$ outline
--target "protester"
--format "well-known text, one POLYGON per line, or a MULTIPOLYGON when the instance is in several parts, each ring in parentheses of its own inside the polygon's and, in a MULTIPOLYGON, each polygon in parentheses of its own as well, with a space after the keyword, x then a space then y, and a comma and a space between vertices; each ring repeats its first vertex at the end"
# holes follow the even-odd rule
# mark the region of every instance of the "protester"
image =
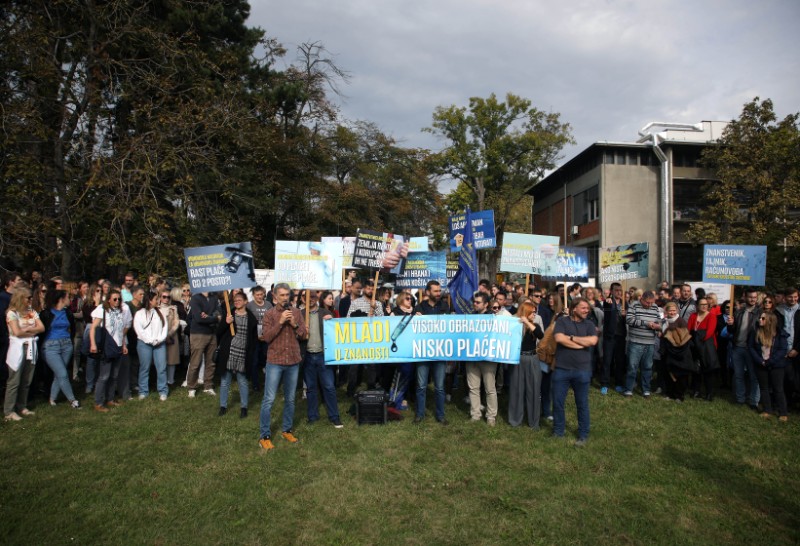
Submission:
MULTIPOLYGON (((328 309, 319 307, 317 291, 312 291, 309 300, 309 321, 307 325, 308 335, 302 346, 305 351, 304 360, 304 376, 307 389, 307 405, 308 423, 314 423, 320 419, 319 410, 319 392, 322 391, 322 396, 330 423, 336 428, 342 428, 338 407, 334 374, 332 367, 326 366, 324 358, 324 343, 323 328, 324 322, 334 317, 328 309)), ((333 298, 328 292, 328 300, 333 298)))
POLYGON ((44 326, 38 314, 32 307, 32 292, 26 288, 16 288, 12 291, 5 319, 9 335, 9 345, 5 361, 8 368, 8 377, 6 385, 4 404, 5 421, 17 421, 34 414, 27 406, 29 389, 31 384, 38 351, 38 335, 44 332, 44 326))
POLYGON ((628 329, 628 361, 625 396, 631 398, 636 382, 637 373, 641 368, 641 386, 643 398, 651 397, 651 384, 654 349, 657 333, 660 333, 662 323, 658 308, 655 304, 655 294, 649 290, 642 293, 638 301, 629 308, 626 314, 626 322, 628 329))
POLYGON ((625 319, 626 315, 626 308, 621 284, 614 281, 611 285, 611 292, 608 298, 603 303, 604 318, 603 337, 603 364, 600 376, 601 394, 606 395, 613 375, 616 391, 622 394, 625 390, 625 380, 627 372, 626 345, 627 327, 625 319))
POLYGON ((690 316, 688 323, 688 329, 693 337, 693 356, 698 363, 697 370, 692 377, 693 397, 700 398, 700 385, 701 379, 705 390, 705 400, 712 401, 714 393, 713 380, 715 374, 719 367, 717 352, 716 324, 717 315, 711 312, 708 300, 704 297, 697 300, 696 307, 697 311, 690 316))
MULTIPOLYGON (((446 361, 437 361, 433 362, 417 362, 416 413, 414 420, 415 425, 421 423, 425 416, 426 408, 426 396, 429 376, 432 369, 433 375, 435 402, 435 419, 441 424, 446 426, 448 422, 445 417, 445 408, 446 396, 445 389, 446 361)), ((437 315, 450 314, 450 309, 447 303, 442 300, 442 288, 438 281, 432 280, 427 283, 425 291, 426 299, 420 302, 415 309, 416 315, 437 315)))
POLYGON ((137 352, 139 360, 139 373, 138 378, 139 392, 138 399, 145 400, 149 394, 149 381, 151 364, 156 368, 156 380, 159 397, 162 402, 167 400, 168 392, 166 369, 166 342, 169 332, 169 326, 168 318, 160 308, 161 295, 156 292, 150 292, 145 299, 145 306, 134 315, 133 324, 137 337, 137 352))
POLYGON ((784 381, 786 365, 786 357, 788 346, 786 333, 778 328, 777 320, 774 316, 762 311, 758 319, 758 325, 755 330, 750 332, 748 340, 748 347, 753 365, 758 378, 763 409, 760 417, 769 418, 773 412, 773 398, 777 405, 780 422, 788 422, 788 412, 786 398, 784 392, 784 381))
POLYGON ((99 362, 98 374, 95 389, 95 410, 104 413, 109 411, 108 406, 117 406, 121 404, 114 399, 121 357, 127 354, 128 350, 126 337, 127 329, 125 316, 121 307, 121 295, 119 290, 111 288, 107 299, 91 313, 92 321, 90 332, 90 352, 99 362))
POLYGON ((536 313, 536 305, 530 302, 523 302, 519 307, 516 315, 523 324, 523 337, 521 343, 520 363, 515 366, 510 366, 509 381, 509 394, 508 417, 509 423, 513 428, 521 425, 526 413, 529 427, 534 430, 538 430, 540 426, 541 408, 540 400, 542 371, 535 347, 544 334, 544 328, 542 320, 536 313))
POLYGON ((592 371, 591 366, 591 349, 598 341, 596 328, 587 318, 591 310, 589 303, 582 298, 576 298, 571 304, 569 316, 560 317, 556 323, 554 334, 557 345, 555 358, 556 364, 552 379, 553 399, 553 436, 563 437, 565 433, 565 403, 568 390, 571 386, 574 393, 578 419, 578 438, 575 445, 579 447, 585 445, 590 431, 590 416, 588 394, 592 371))
POLYGON ((246 373, 248 364, 256 347, 258 335, 257 320, 255 316, 247 307, 248 302, 245 294, 239 293, 233 297, 233 309, 218 325, 216 331, 218 350, 217 364, 223 371, 220 388, 220 404, 218 415, 223 417, 227 412, 229 392, 231 383, 235 374, 239 390, 240 400, 240 419, 248 416, 249 396, 249 387, 246 373))
MULTIPOLYGON (((481 421, 482 415, 480 390, 482 382, 484 387, 486 399, 486 416, 487 424, 493 428, 496 424, 496 419, 498 411, 497 393, 495 380, 498 366, 497 362, 483 361, 467 361, 466 366, 466 378, 469 391, 470 410, 471 422, 481 421)), ((474 314, 481 315, 492 314, 488 312, 489 299, 486 294, 479 292, 473 295, 474 314)))
POLYGON ((166 376, 167 375, 167 389, 174 383, 175 370, 181 363, 181 337, 180 333, 181 321, 185 321, 185 315, 181 317, 180 309, 182 305, 180 301, 181 295, 181 288, 175 287, 170 291, 166 290, 162 291, 160 300, 159 309, 166 318, 169 326, 166 342, 167 360, 166 376))
POLYGON ((216 395, 213 386, 213 382, 215 367, 213 356, 217 348, 216 329, 219 318, 218 298, 208 292, 201 292, 193 295, 190 304, 190 334, 191 352, 189 368, 187 374, 188 396, 193 399, 196 394, 201 363, 201 359, 204 363, 203 392, 212 396, 216 395))
POLYGON ((298 439, 293 432, 293 426, 295 406, 295 395, 300 363, 302 359, 298 339, 306 336, 308 332, 301 311, 290 306, 289 299, 291 289, 286 283, 275 284, 273 291, 274 307, 264 315, 264 337, 268 345, 267 362, 265 372, 265 390, 260 413, 260 438, 259 443, 262 449, 269 450, 275 448, 271 440, 271 411, 279 385, 283 380, 284 396, 284 406, 282 422, 282 438, 291 443, 296 443, 298 439))
POLYGON ((684 320, 679 317, 679 308, 676 302, 670 301, 665 304, 665 320, 663 326, 664 331, 660 348, 664 368, 667 374, 665 381, 666 398, 680 402, 684 401, 689 375, 697 369, 691 351, 691 335, 684 320))
POLYGON ((69 294, 63 290, 53 290, 47 293, 46 309, 40 315, 45 331, 43 338, 42 350, 47 364, 53 372, 54 377, 50 391, 49 402, 51 406, 55 406, 60 393, 63 392, 72 407, 76 409, 80 409, 80 404, 74 394, 70 380, 69 367, 72 361, 73 341, 76 327, 76 323, 72 313, 69 308, 69 294))
POLYGON ((92 324, 91 314, 98 306, 102 305, 102 290, 101 286, 95 283, 90 286, 87 297, 82 308, 82 313, 85 318, 86 324, 83 332, 81 350, 86 358, 86 372, 85 376, 86 382, 86 394, 91 394, 95 386, 98 362, 94 355, 83 349, 88 347, 88 341, 92 324))
POLYGON ((758 325, 758 319, 761 315, 761 309, 757 304, 758 295, 756 289, 746 289, 745 294, 745 305, 735 311, 733 315, 729 315, 727 321, 729 333, 733 336, 732 359, 734 370, 734 394, 736 404, 743 404, 747 402, 752 409, 757 410, 760 397, 759 385, 748 348, 748 338, 758 325))

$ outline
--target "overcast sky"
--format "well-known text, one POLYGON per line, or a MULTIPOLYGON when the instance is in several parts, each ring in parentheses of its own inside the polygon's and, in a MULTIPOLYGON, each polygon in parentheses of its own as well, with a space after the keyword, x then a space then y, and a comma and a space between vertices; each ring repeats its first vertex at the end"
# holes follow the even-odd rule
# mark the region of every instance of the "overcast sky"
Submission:
POLYGON ((696 123, 703 120, 729 120, 739 116, 743 105, 757 96, 771 98, 780 117, 800 110, 800 30, 800 0, 682 0, 660 1, 597 0, 593 1, 481 0, 251 0, 250 26, 259 26, 289 49, 288 59, 292 61, 297 44, 318 40, 331 52, 337 64, 353 76, 338 102, 345 119, 372 121, 405 146, 439 150, 443 143, 420 129, 430 125, 432 112, 438 105, 467 105, 470 97, 511 92, 529 99, 539 109, 558 112, 572 127, 577 144, 565 150, 562 163, 594 142, 608 140, 636 141, 638 130, 651 121, 696 123))

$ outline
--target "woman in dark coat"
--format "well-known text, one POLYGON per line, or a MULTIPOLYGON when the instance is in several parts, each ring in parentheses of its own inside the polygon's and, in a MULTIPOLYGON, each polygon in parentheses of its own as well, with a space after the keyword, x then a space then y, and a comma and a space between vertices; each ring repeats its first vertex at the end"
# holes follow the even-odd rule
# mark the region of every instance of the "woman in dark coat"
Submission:
POLYGON ((246 375, 246 369, 256 345, 257 339, 257 318, 246 308, 247 298, 244 293, 239 292, 233 298, 234 310, 219 323, 217 330, 218 350, 216 364, 218 368, 224 370, 220 390, 220 403, 219 416, 225 415, 227 411, 228 396, 233 374, 236 374, 240 395, 240 417, 244 419, 247 415, 249 388, 246 375), (230 334, 232 326, 235 334, 230 334))
POLYGON ((748 347, 753 365, 755 369, 759 384, 763 409, 760 417, 769 418, 773 412, 772 401, 773 395, 778 407, 779 420, 783 422, 788 421, 788 414, 786 398, 784 392, 784 381, 788 343, 787 336, 783 330, 778 327, 778 322, 775 314, 762 311, 759 317, 758 327, 750 333, 748 340, 748 347))
POLYGON ((677 304, 673 302, 668 302, 665 307, 666 320, 665 328, 660 345, 662 364, 667 373, 665 384, 667 398, 682 402, 690 375, 697 369, 691 350, 691 335, 684 320, 678 316, 679 310, 677 304))

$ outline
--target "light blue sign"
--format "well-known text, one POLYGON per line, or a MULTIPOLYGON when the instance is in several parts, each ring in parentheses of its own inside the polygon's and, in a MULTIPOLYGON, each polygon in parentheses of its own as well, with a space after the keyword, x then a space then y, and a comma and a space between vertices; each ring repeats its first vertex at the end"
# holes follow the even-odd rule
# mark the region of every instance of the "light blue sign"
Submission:
POLYGON ((324 356, 326 365, 444 361, 488 361, 512 364, 519 364, 522 335, 522 324, 516 317, 487 315, 411 315, 403 317, 365 317, 324 320, 324 356))
POLYGON ((703 272, 703 282, 722 282, 736 285, 765 286, 767 251, 767 246, 721 245, 704 245, 703 272))
POLYGON ((503 237, 500 268, 501 271, 528 274, 536 274, 548 277, 557 276, 558 265, 559 237, 506 232, 503 237))

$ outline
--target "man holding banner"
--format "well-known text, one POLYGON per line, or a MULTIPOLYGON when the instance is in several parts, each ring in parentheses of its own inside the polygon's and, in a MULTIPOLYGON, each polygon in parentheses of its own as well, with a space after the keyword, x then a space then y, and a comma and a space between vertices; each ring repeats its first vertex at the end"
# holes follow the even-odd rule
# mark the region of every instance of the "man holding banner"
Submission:
MULTIPOLYGON (((417 370, 416 415, 414 419, 415 424, 421 423, 425 416, 426 394, 430 370, 433 369, 433 375, 435 398, 435 419, 443 425, 449 424, 445 418, 445 402, 446 398, 444 385, 445 381, 446 361, 436 361, 434 362, 418 362, 417 370)), ((417 315, 441 315, 450 313, 449 307, 442 299, 442 291, 440 283, 432 280, 428 282, 426 289, 426 300, 422 301, 415 309, 417 315)))

